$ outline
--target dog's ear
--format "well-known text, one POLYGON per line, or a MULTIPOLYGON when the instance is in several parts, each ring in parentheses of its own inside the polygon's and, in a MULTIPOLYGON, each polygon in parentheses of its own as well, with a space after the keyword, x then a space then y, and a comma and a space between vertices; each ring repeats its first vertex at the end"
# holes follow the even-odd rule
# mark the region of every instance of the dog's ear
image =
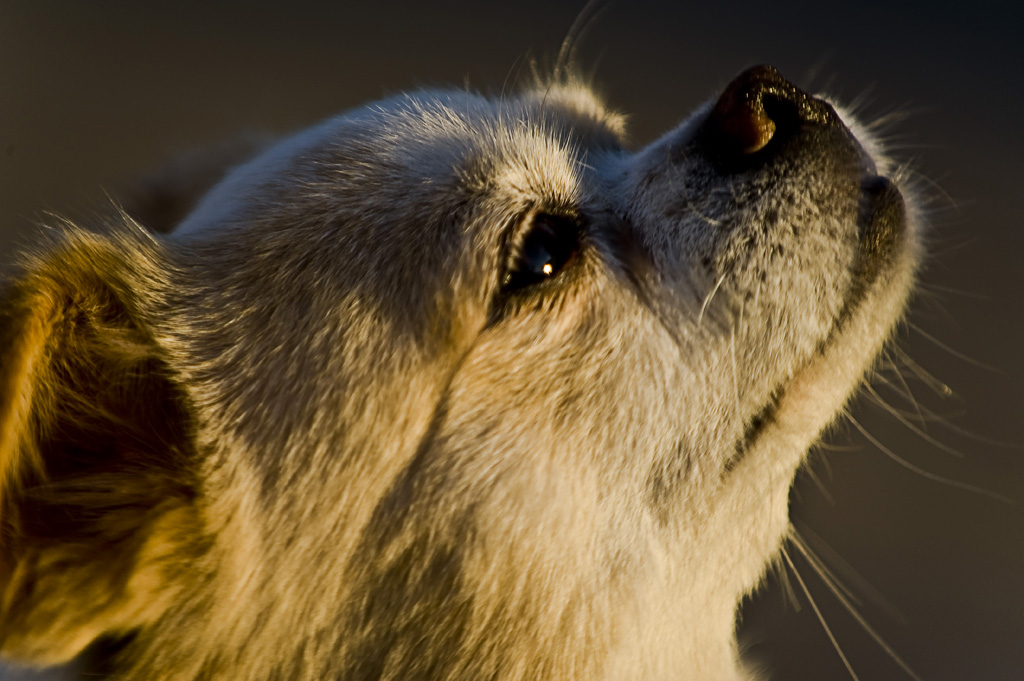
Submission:
POLYGON ((0 292, 0 656, 34 664, 53 664, 72 658, 99 637, 128 633, 158 619, 179 592, 199 548, 191 420, 188 405, 141 314, 139 264, 153 261, 117 242, 78 235, 35 264, 0 292))

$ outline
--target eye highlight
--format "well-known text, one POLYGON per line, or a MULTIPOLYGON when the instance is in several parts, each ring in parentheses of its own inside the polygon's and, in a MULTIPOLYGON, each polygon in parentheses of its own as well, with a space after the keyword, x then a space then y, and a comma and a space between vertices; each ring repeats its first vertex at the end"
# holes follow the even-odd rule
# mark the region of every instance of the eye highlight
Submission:
POLYGON ((579 251, 580 241, 580 225, 575 218, 544 213, 538 213, 532 217, 531 223, 510 263, 502 285, 508 291, 516 291, 542 282, 557 276, 573 259, 579 251))

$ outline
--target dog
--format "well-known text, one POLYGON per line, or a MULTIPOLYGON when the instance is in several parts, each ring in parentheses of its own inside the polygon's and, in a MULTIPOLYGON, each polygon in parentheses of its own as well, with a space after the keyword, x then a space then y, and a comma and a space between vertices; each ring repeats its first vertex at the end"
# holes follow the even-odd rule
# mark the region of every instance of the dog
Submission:
POLYGON ((747 69, 673 130, 638 151, 624 146, 624 122, 577 79, 557 78, 511 97, 491 98, 463 91, 427 90, 360 107, 282 141, 227 174, 169 235, 156 235, 122 212, 97 232, 65 223, 7 284, 0 305, 0 658, 36 667, 88 658, 91 673, 115 679, 563 680, 752 679, 735 642, 736 604, 757 587, 790 533, 787 496, 797 468, 870 369, 905 312, 921 253, 921 215, 904 176, 869 130, 833 103, 800 90, 770 66, 747 69))

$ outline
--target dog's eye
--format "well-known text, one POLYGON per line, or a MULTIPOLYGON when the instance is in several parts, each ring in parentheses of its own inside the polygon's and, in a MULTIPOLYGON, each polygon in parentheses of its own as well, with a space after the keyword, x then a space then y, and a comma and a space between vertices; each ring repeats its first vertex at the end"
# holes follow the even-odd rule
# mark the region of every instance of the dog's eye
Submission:
POLYGON ((537 214, 533 219, 508 269, 503 283, 506 290, 512 291, 536 284, 556 276, 573 258, 579 250, 580 229, 577 221, 571 218, 546 214, 537 214))

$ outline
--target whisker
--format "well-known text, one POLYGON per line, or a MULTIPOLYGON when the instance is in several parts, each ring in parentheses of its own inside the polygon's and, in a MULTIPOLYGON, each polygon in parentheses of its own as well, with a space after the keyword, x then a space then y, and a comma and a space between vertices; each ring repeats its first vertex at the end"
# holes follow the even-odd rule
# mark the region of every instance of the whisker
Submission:
POLYGON ((991 296, 968 291, 952 287, 944 286, 933 283, 919 283, 917 288, 944 293, 981 301, 991 301, 991 296))
POLYGON ((771 568, 774 574, 778 576, 778 581, 782 587, 785 601, 787 602, 798 612, 802 611, 802 606, 792 583, 790 576, 781 561, 775 560, 771 563, 771 568))
POLYGON ((809 92, 817 91, 822 89, 815 85, 815 81, 819 79, 828 62, 832 60, 832 54, 826 53, 818 57, 805 71, 803 75, 802 81, 805 85, 805 90, 809 92))
POLYGON ((604 0, 590 0, 580 11, 576 17, 560 47, 555 64, 555 74, 557 79, 566 79, 568 71, 575 61, 579 47, 588 30, 593 26, 603 12, 607 10, 609 3, 604 0))
POLYGON ((922 681, 921 677, 903 660, 874 628, 869 624, 861 613, 856 609, 855 605, 848 596, 850 593, 836 584, 832 575, 820 560, 810 549, 798 534, 794 531, 790 538, 793 544, 833 592, 839 602, 862 628, 890 657, 909 676, 916 681, 922 681))
MULTIPOLYGON (((835 498, 821 479, 810 465, 806 465, 801 468, 801 473, 809 478, 828 503, 835 504, 835 498)), ((824 457, 822 460, 826 466, 828 459, 824 457)))
POLYGON ((940 341, 917 325, 908 321, 908 326, 941 349, 958 358, 970 364, 994 373, 1000 374, 1004 372, 992 366, 974 359, 956 350, 940 341))
POLYGON ((825 585, 839 598, 844 598, 860 606, 862 602, 855 596, 850 588, 841 583, 835 575, 829 568, 806 544, 795 527, 791 523, 789 538, 808 562, 825 585))
MULTIPOLYGON (((886 360, 890 362, 900 386, 902 387, 904 397, 908 400, 912 407, 922 426, 926 423, 924 417, 921 406, 909 385, 904 378, 903 374, 892 355, 886 351, 885 356, 886 360)), ((886 381, 886 384, 895 387, 893 383, 886 381)), ((898 353, 895 357, 899 357, 898 353)))
POLYGON ((512 87, 512 83, 521 81, 522 76, 522 72, 524 68, 529 61, 528 53, 521 53, 513 60, 512 64, 507 71, 500 92, 500 97, 504 100, 508 95, 512 87))
POLYGON ((818 620, 850 675, 853 681, 860 681, 846 656, 839 645, 837 640, 825 620, 823 615, 818 607, 809 590, 788 553, 785 547, 782 547, 781 554, 789 567, 801 588, 818 620))
POLYGON ((815 447, 826 451, 839 452, 857 452, 860 448, 855 445, 841 445, 833 443, 820 442, 815 445, 815 447))
POLYGON ((855 115, 859 112, 865 109, 874 101, 877 95, 874 84, 869 84, 864 88, 854 97, 850 101, 847 107, 855 115))
POLYGON ((1011 498, 982 487, 946 478, 916 466, 898 455, 868 432, 857 420, 847 413, 846 417, 866 439, 883 453, 896 463, 932 481, 982 495, 1013 506, 1016 502, 1011 498))
POLYGON ((943 451, 959 458, 964 458, 965 456, 962 452, 938 440, 923 430, 912 423, 896 409, 890 405, 872 388, 868 385, 864 385, 865 389, 878 405, 891 414, 907 428, 930 444, 943 451))
POLYGON ((938 182, 927 176, 917 171, 909 165, 900 167, 900 172, 905 175, 909 175, 915 182, 922 182, 944 199, 947 205, 959 210, 962 204, 952 197, 938 182))
POLYGON ((866 129, 875 134, 883 137, 883 142, 887 150, 891 149, 889 143, 896 135, 887 134, 887 130, 920 115, 925 112, 925 108, 905 105, 893 108, 889 111, 876 116, 865 124, 866 129))
MULTIPOLYGON (((958 426, 951 422, 951 418, 962 416, 964 412, 954 412, 946 414, 941 414, 922 405, 916 405, 920 412, 922 423, 938 423, 944 428, 958 435, 979 443, 1001 448, 1018 450, 1024 448, 1023 443, 1008 442, 986 437, 965 428, 958 426)), ((895 385, 883 376, 875 375, 872 380, 883 383, 895 389, 895 385)))
MULTIPOLYGON (((840 555, 819 535, 805 523, 794 521, 800 525, 799 530, 795 526, 793 531, 798 531, 808 550, 811 550, 807 539, 813 540, 819 549, 826 552, 830 561, 838 564, 837 568, 842 574, 843 578, 854 582, 855 588, 875 606, 882 610, 891 619, 903 625, 908 625, 907 617, 899 610, 858 571, 840 555)), ((823 566, 826 561, 816 554, 814 555, 823 566)))
POLYGON ((904 366, 935 392, 942 396, 948 397, 954 394, 952 389, 945 383, 938 379, 916 362, 908 355, 897 348, 894 348, 904 366))
POLYGON ((736 325, 734 324, 730 330, 730 353, 732 376, 734 407, 734 417, 736 421, 742 425, 743 418, 739 395, 738 380, 738 372, 736 356, 736 338, 735 340, 736 325))
POLYGON ((712 289, 705 298, 700 309, 697 321, 698 327, 701 324, 704 314, 709 303, 719 289, 727 275, 728 274, 722 274, 712 289))
POLYGON ((933 260, 940 261, 949 256, 958 254, 968 248, 973 247, 980 243, 980 238, 974 235, 955 240, 949 239, 944 241, 941 248, 932 245, 929 250, 929 255, 933 260))

